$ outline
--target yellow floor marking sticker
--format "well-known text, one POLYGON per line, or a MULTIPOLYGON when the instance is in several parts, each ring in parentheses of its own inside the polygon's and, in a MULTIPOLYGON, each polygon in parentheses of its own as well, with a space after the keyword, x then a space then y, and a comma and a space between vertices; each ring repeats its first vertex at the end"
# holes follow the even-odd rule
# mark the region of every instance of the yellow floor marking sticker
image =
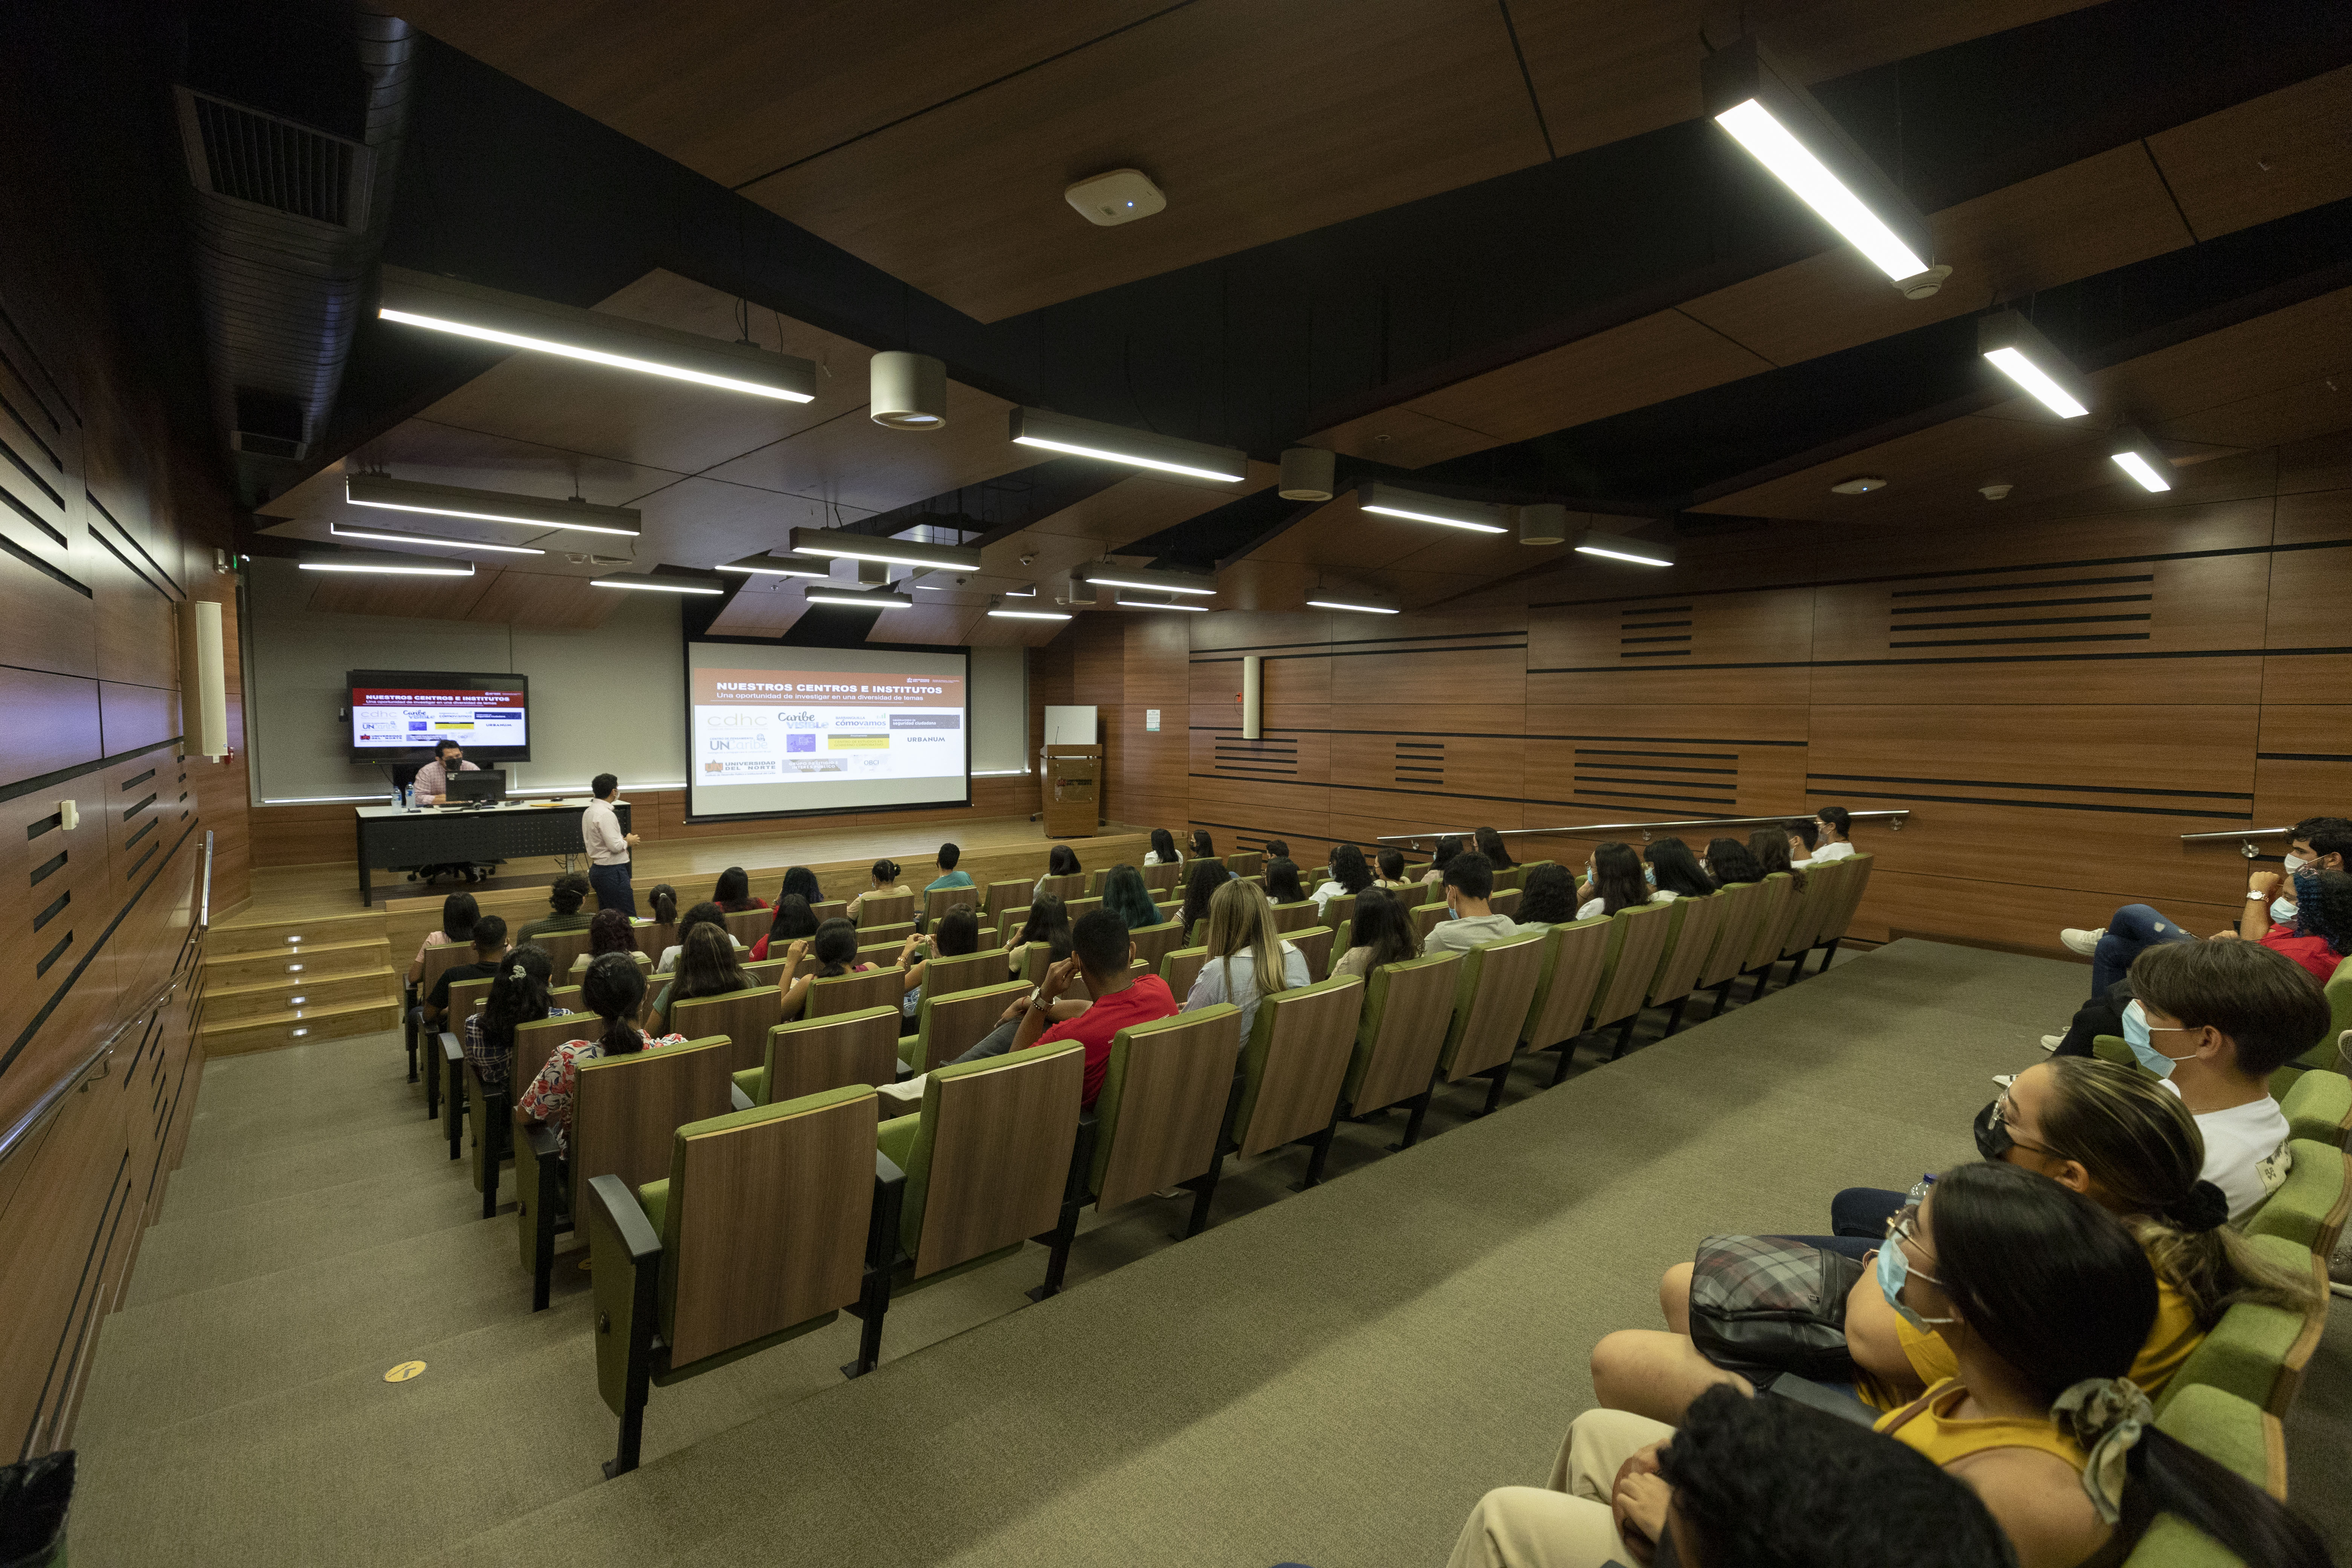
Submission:
POLYGON ((426 1363, 420 1361, 410 1361, 397 1364, 383 1374, 383 1381, 390 1383, 398 1383, 411 1380, 422 1374, 426 1369, 426 1363))

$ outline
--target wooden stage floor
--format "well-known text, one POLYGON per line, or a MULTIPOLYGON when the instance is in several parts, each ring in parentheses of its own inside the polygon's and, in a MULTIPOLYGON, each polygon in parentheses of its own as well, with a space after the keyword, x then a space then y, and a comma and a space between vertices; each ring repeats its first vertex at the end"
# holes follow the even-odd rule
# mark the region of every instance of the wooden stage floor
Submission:
MULTIPOLYGON (((754 894, 772 900, 782 868, 802 864, 819 869, 830 894, 835 882, 826 867, 866 865, 886 855, 904 867, 905 880, 919 888, 937 875, 932 864, 943 836, 940 823, 747 833, 740 836, 639 844, 633 858, 632 879, 642 910, 647 889, 665 881, 677 886, 683 904, 706 897, 719 872, 740 865, 752 874, 754 894)), ((349 860, 294 867, 257 868, 252 874, 252 900, 222 920, 230 924, 258 918, 267 910, 273 921, 363 913, 353 866, 349 860)), ((446 880, 430 886, 379 869, 375 883, 377 910, 402 900, 466 889, 479 894, 510 889, 543 889, 561 870, 560 861, 551 857, 508 860, 492 882, 469 885, 446 880)), ((1022 816, 957 823, 952 830, 968 867, 976 858, 1028 850, 1042 854, 1050 845, 1039 823, 1022 816)), ((1102 841, 1129 839, 1147 831, 1112 823, 1100 827, 1096 837, 1066 840, 1090 870, 1097 865, 1097 846, 1139 863, 1141 849, 1102 841)))

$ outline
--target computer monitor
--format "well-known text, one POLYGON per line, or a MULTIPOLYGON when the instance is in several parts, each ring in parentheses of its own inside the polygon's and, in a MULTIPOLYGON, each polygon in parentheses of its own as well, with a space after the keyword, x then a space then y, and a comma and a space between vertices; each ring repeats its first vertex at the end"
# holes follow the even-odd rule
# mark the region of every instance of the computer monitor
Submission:
POLYGON ((508 776, 504 770, 475 770, 450 773, 446 782, 446 800, 454 803, 497 803, 505 800, 508 776))

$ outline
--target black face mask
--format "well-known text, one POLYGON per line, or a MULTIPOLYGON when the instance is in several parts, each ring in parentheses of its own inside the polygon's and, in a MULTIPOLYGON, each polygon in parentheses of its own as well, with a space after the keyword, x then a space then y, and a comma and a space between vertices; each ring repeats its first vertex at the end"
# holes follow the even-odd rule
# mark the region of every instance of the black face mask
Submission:
POLYGON ((2001 1160, 2016 1144, 1999 1115, 1999 1100, 1987 1105, 1975 1121, 1973 1128, 1975 1144, 1981 1158, 1990 1162, 2001 1160))

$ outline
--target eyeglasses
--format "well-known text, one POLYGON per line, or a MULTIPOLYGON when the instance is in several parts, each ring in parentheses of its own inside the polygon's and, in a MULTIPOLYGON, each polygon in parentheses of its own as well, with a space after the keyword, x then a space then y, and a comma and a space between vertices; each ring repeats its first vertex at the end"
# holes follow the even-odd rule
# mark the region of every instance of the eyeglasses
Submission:
MULTIPOLYGON (((1906 1244, 1924 1254, 1926 1250, 1918 1237, 1917 1228, 1919 1205, 1916 1201, 1908 1203, 1888 1220, 1887 1234, 1890 1243, 1906 1244)), ((1942 1281, 1914 1264, 1906 1269, 1910 1276, 1941 1288, 1942 1281)))

